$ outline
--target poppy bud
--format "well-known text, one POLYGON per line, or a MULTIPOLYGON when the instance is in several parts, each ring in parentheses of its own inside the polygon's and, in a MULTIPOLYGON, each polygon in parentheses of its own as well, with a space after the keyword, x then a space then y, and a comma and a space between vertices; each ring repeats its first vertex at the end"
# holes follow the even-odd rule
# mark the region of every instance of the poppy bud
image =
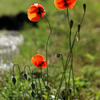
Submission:
POLYGON ((70 23, 70 28, 74 27, 73 26, 73 20, 71 20, 70 23))
POLYGON ((86 4, 84 2, 83 7, 85 13, 86 11, 86 4))
POLYGON ((71 95, 72 93, 72 88, 69 88, 68 90, 68 94, 71 95))
POLYGON ((24 77, 27 81, 27 75, 28 74, 24 73, 24 77))
POLYGON ((35 90, 35 84, 32 82, 31 86, 33 90, 34 88, 35 90))
POLYGON ((34 99, 35 94, 32 90, 31 95, 34 99))
POLYGON ((78 28, 78 38, 80 41, 80 31, 81 25, 79 23, 78 28))
POLYGON ((13 84, 15 85, 16 83, 16 78, 14 76, 12 79, 13 84))
POLYGON ((61 95, 63 99, 64 100, 65 100, 65 92, 64 89, 61 93, 61 95))
POLYGON ((58 58, 62 55, 60 53, 56 53, 56 57, 58 58))
POLYGON ((80 86, 76 87, 76 89, 79 93, 80 90, 80 87, 78 87, 80 86))
POLYGON ((50 90, 50 86, 45 86, 45 87, 49 92, 50 90))
POLYGON ((78 28, 78 32, 80 32, 81 25, 79 23, 78 28))
POLYGON ((28 81, 31 81, 31 78, 28 78, 28 81))

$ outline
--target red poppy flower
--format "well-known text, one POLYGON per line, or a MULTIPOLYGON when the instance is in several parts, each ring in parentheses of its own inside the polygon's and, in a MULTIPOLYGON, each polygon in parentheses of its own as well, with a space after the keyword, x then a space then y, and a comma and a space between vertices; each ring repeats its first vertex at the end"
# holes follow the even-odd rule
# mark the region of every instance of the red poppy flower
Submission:
POLYGON ((37 55, 33 56, 31 60, 34 65, 41 69, 42 68, 47 67, 47 62, 43 56, 39 54, 35 54, 37 55))
POLYGON ((57 8, 62 9, 70 8, 71 10, 73 8, 76 2, 76 0, 55 0, 54 3, 57 8))
POLYGON ((32 4, 29 8, 27 13, 28 17, 29 20, 35 22, 36 22, 41 18, 39 17, 44 18, 45 17, 45 13, 46 13, 44 9, 43 5, 37 3, 33 3, 35 4, 32 4))

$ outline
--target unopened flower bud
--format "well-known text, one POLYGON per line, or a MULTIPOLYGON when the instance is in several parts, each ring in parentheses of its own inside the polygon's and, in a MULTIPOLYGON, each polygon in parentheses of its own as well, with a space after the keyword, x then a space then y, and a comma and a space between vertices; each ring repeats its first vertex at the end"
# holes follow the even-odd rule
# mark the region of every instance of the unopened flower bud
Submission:
POLYGON ((86 4, 84 2, 83 7, 85 13, 86 11, 86 4))
POLYGON ((79 23, 78 28, 78 40, 80 40, 80 31, 81 25, 79 23))
POLYGON ((34 99, 35 94, 32 90, 31 95, 34 99))
POLYGON ((72 93, 72 88, 69 88, 68 90, 68 94, 71 95, 72 93))
POLYGON ((13 84, 15 85, 16 83, 16 78, 14 76, 12 79, 13 84))
POLYGON ((56 53, 56 57, 58 58, 62 55, 60 53, 56 53))
POLYGON ((80 90, 80 87, 76 87, 76 89, 79 93, 80 90))
POLYGON ((31 86, 34 91, 35 88, 35 84, 32 82, 31 86))
POLYGON ((73 26, 73 20, 71 20, 70 23, 70 28, 74 27, 73 26))
POLYGON ((28 74, 24 73, 24 77, 27 81, 27 75, 28 74))
POLYGON ((79 23, 78 28, 78 32, 80 32, 81 25, 79 23))
POLYGON ((64 99, 65 97, 65 93, 64 89, 61 93, 61 95, 64 99))

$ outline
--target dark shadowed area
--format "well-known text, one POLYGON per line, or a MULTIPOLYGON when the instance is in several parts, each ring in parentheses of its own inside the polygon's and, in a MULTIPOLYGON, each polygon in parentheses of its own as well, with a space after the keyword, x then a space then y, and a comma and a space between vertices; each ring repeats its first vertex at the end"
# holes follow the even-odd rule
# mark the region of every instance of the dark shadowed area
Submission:
POLYGON ((18 30, 22 29, 24 24, 27 23, 28 23, 35 27, 38 27, 37 22, 32 22, 28 20, 27 15, 25 12, 21 12, 17 14, 12 16, 11 14, 11 16, 7 15, 4 15, 0 17, 0 31, 1 29, 14 30, 18 30))

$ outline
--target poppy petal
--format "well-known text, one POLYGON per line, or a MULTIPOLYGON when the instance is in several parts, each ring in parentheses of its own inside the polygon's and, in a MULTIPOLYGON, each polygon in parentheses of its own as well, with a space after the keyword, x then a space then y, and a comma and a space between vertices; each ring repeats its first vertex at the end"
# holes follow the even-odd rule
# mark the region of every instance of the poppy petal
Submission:
POLYGON ((69 3, 68 8, 72 9, 75 5, 76 1, 77 0, 73 0, 73 3, 69 3))
POLYGON ((38 13, 39 12, 38 7, 37 7, 33 5, 31 5, 28 10, 28 13, 38 13))
POLYGON ((31 13, 33 14, 28 14, 29 21, 30 20, 34 22, 38 21, 40 17, 40 15, 36 13, 31 13))
POLYGON ((45 59, 44 63, 44 67, 47 67, 47 61, 45 59))
POLYGON ((54 3, 57 8, 62 9, 66 9, 67 7, 71 9, 73 8, 76 2, 76 0, 55 0, 54 3))
POLYGON ((41 18, 44 18, 45 16, 42 12, 41 14, 41 18))
POLYGON ((65 3, 64 0, 55 0, 54 3, 57 8, 62 9, 66 9, 68 7, 64 5, 66 4, 65 3))

